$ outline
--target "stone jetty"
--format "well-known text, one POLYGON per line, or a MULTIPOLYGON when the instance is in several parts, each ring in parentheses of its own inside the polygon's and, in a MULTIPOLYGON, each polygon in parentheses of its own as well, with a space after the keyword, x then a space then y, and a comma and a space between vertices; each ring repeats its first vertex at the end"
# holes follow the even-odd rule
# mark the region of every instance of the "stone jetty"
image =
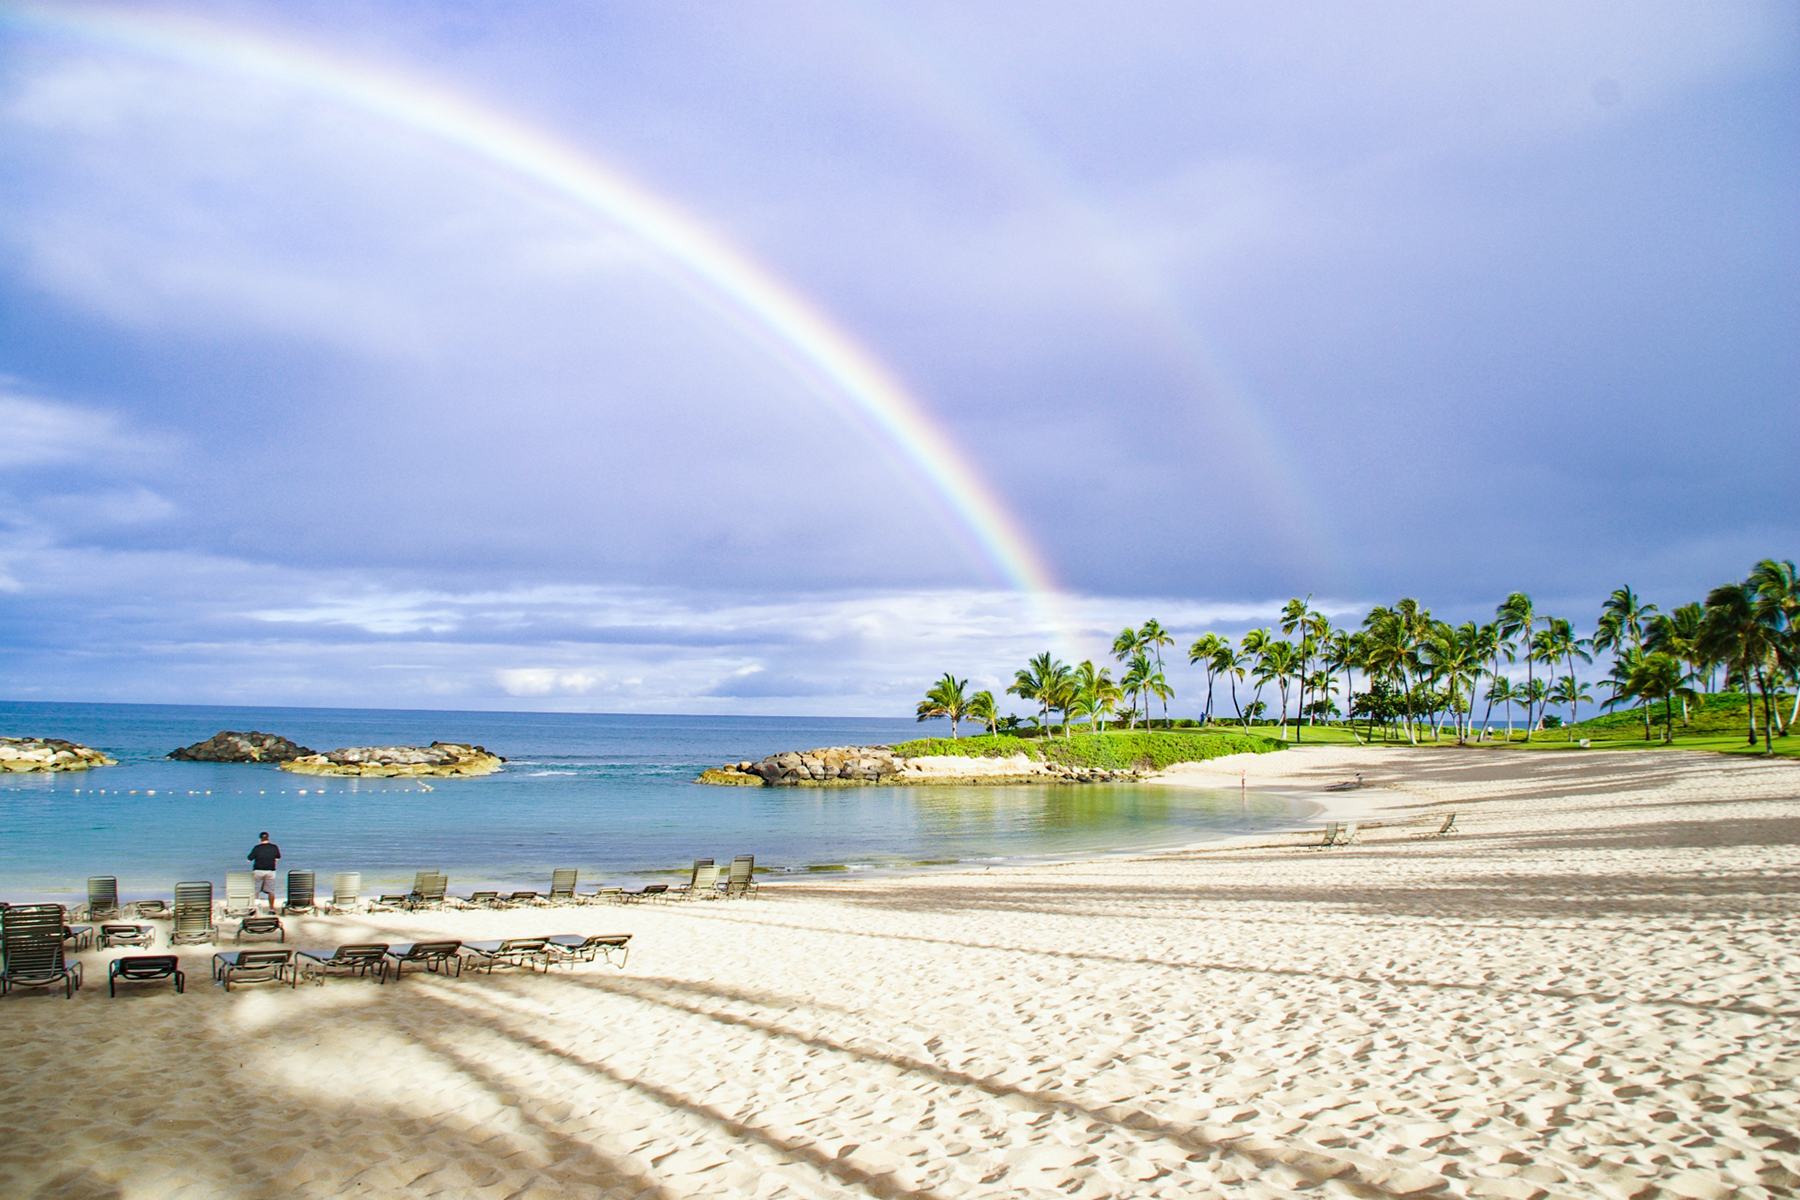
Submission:
POLYGON ((316 753, 284 737, 253 731, 246 733, 222 731, 208 739, 170 752, 166 757, 181 761, 229 763, 284 762, 316 753))
POLYGON ((1126 782, 1143 777, 1140 772, 1100 770, 1032 759, 1021 753, 1009 757, 901 756, 886 746, 842 746, 773 755, 758 761, 742 761, 703 771, 696 782, 725 786, 817 787, 920 785, 1001 785, 1023 783, 1069 783, 1126 782))
POLYGON ((0 771, 19 773, 82 771, 97 766, 117 765, 117 760, 110 758, 103 752, 62 739, 25 737, 21 738, 0 738, 0 771))
POLYGON ((490 774, 499 770, 506 759, 490 753, 484 747, 467 744, 434 742, 428 747, 405 746, 352 747, 299 757, 280 764, 281 769, 303 774, 370 777, 475 776, 490 774))

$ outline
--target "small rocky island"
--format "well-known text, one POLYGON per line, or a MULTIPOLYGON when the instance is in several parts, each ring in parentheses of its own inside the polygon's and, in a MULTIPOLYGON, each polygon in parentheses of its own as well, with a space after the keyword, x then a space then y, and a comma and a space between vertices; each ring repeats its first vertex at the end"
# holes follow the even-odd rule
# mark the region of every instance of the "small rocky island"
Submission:
POLYGON ((166 757, 181 761, 228 763, 286 762, 315 752, 284 737, 253 731, 245 733, 222 731, 208 739, 170 752, 166 757))
POLYGON ((476 745, 435 742, 428 747, 406 746, 351 747, 323 753, 311 753, 280 763, 281 769, 303 774, 370 777, 477 776, 497 772, 506 760, 476 745))
POLYGON ((696 782, 724 786, 832 787, 880 785, 1000 785, 1022 783, 1071 783, 1126 782, 1144 777, 1137 769, 1107 770, 1032 758, 1022 753, 1001 757, 904 756, 888 746, 845 746, 774 755, 757 762, 743 761, 704 771, 696 782))
POLYGON ((58 738, 20 738, 0 737, 0 771, 17 773, 82 771, 97 766, 117 765, 117 760, 108 757, 104 752, 58 738))

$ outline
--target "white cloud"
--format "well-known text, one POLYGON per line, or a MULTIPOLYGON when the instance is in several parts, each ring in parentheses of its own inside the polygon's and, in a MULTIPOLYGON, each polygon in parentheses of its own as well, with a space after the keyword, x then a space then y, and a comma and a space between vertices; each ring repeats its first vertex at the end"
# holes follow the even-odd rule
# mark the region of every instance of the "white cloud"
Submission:
POLYGON ((605 680, 603 675, 581 671, 559 671, 547 668, 513 668, 496 671, 496 677, 504 691, 510 696, 535 697, 555 694, 570 695, 587 695, 605 680))
POLYGON ((29 397, 7 388, 6 380, 0 378, 0 468, 28 466, 89 460, 133 448, 133 440, 123 430, 120 420, 110 414, 71 405, 29 397))

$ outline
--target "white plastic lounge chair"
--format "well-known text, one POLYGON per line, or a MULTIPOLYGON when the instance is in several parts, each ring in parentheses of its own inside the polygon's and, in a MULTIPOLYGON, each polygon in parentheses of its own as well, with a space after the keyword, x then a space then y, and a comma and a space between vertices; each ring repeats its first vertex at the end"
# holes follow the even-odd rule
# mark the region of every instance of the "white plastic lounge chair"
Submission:
POLYGON ((355 912, 361 907, 361 872, 339 872, 333 876, 333 899, 327 907, 329 912, 355 912))
POLYGON ((226 878, 226 899, 219 915, 226 917, 240 917, 254 914, 256 910, 256 893, 253 875, 248 871, 229 871, 226 878))
POLYGON ((294 951, 284 950, 244 950, 215 953, 212 963, 212 973, 214 980, 223 984, 228 993, 234 981, 243 982, 270 981, 294 986, 297 979, 297 972, 294 966, 294 951))
POLYGON ((742 898, 754 898, 758 888, 754 875, 754 855, 740 855, 733 859, 723 893, 727 899, 742 898))
POLYGON ((575 890, 577 885, 578 869, 554 869, 552 882, 547 899, 550 904, 576 903, 575 890))

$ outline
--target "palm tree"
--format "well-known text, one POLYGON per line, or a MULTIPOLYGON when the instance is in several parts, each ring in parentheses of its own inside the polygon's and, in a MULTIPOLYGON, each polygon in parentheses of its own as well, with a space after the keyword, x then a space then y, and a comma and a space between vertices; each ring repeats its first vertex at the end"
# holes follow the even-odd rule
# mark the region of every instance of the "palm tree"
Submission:
POLYGON ((1394 608, 1378 606, 1365 617, 1365 670, 1371 675, 1399 683, 1398 692, 1406 722, 1408 742, 1417 745, 1416 727, 1412 719, 1418 706, 1411 671, 1417 664, 1416 653, 1420 629, 1430 623, 1429 612, 1420 609, 1416 600, 1402 599, 1394 608))
MULTIPOLYGON (((1522 592, 1513 592, 1496 608, 1496 620, 1499 636, 1509 642, 1516 640, 1524 647, 1527 669, 1527 692, 1532 689, 1534 653, 1532 643, 1532 632, 1537 619, 1531 598, 1522 592)), ((1530 740, 1532 725, 1527 712, 1526 742, 1530 740)))
MULTIPOLYGON (((1755 588, 1758 619, 1780 634, 1777 669, 1796 685, 1793 713, 1783 722, 1777 736, 1786 736, 1790 725, 1800 717, 1800 645, 1796 639, 1800 631, 1800 573, 1792 560, 1763 559, 1752 571, 1748 583, 1755 588)), ((1773 715, 1779 720, 1778 708, 1773 715)))
MULTIPOLYGON (((1611 649, 1616 656, 1627 645, 1641 657, 1645 622, 1658 611, 1656 606, 1644 604, 1628 585, 1614 590, 1603 605, 1599 626, 1594 642, 1594 649, 1611 649)), ((1651 717, 1649 703, 1644 704, 1645 740, 1649 740, 1651 717)))
MULTIPOLYGON (((1154 618, 1145 622, 1138 633, 1138 645, 1152 653, 1155 659, 1157 677, 1162 677, 1164 667, 1160 647, 1174 645, 1174 640, 1154 618)), ((1165 685, 1156 692, 1162 699, 1165 712, 1165 729, 1169 726, 1167 702, 1174 692, 1165 685)), ((1149 727, 1149 714, 1146 708, 1146 723, 1149 727)))
POLYGON ((1509 744, 1512 735, 1513 725, 1511 711, 1515 700, 1513 687, 1509 678, 1505 674, 1493 674, 1486 696, 1489 714, 1494 703, 1502 703, 1506 706, 1508 727, 1507 732, 1509 744))
MULTIPOLYGON (((1241 643, 1241 662, 1252 670, 1252 678, 1257 679, 1258 685, 1252 697, 1250 707, 1253 711, 1260 700, 1261 687, 1267 682, 1267 677, 1257 677, 1254 672, 1265 650, 1273 641, 1270 631, 1266 629, 1253 629, 1246 632, 1241 643)), ((1246 730, 1255 716, 1253 712, 1243 720, 1246 730)))
MULTIPOLYGON (((1704 663, 1698 645, 1705 614, 1698 604, 1687 604, 1668 614, 1658 614, 1649 621, 1644 631, 1644 647, 1648 652, 1668 654, 1680 660, 1687 669, 1688 679, 1698 682, 1704 663)), ((1682 701, 1684 727, 1690 724, 1689 704, 1685 696, 1682 701)))
MULTIPOLYGON (((1575 658, 1591 663, 1592 659, 1585 649, 1589 642, 1575 636, 1570 622, 1563 618, 1544 618, 1547 628, 1540 633, 1538 640, 1543 660, 1554 665, 1558 659, 1567 658, 1571 679, 1575 676, 1575 658)), ((1570 701, 1570 722, 1572 726, 1576 721, 1575 703, 1570 701)), ((1580 696, 1578 687, 1577 698, 1585 698, 1580 696)))
POLYGON ((1245 667, 1250 657, 1233 646, 1229 639, 1221 638, 1210 665, 1210 671, 1227 677, 1230 683, 1231 694, 1237 721, 1249 728, 1236 694, 1236 683, 1245 678, 1245 667))
POLYGON ((1149 698, 1149 682, 1156 672, 1148 654, 1138 650, 1132 657, 1125 673, 1120 680, 1120 686, 1124 695, 1132 699, 1131 716, 1128 722, 1128 728, 1135 728, 1136 698, 1143 698, 1146 717, 1148 722, 1149 698))
MULTIPOLYGON (((1309 619, 1314 615, 1310 607, 1311 593, 1303 600, 1296 598, 1290 600, 1283 608, 1281 627, 1283 633, 1291 635, 1298 631, 1302 640, 1297 648, 1299 659, 1299 672, 1301 680, 1299 701, 1302 711, 1305 705, 1305 673, 1316 645, 1311 642, 1309 619)), ((1296 722, 1296 741, 1303 740, 1302 723, 1297 715, 1296 722)))
MULTIPOLYGON (((1548 702, 1568 706, 1571 713, 1571 727, 1574 722, 1574 714, 1577 702, 1585 700, 1592 702, 1589 685, 1581 682, 1572 674, 1558 678, 1548 696, 1548 702)), ((1567 736, 1569 740, 1573 739, 1572 729, 1567 736)))
POLYGON ((990 734, 998 733, 998 721, 995 696, 991 691, 984 690, 977 693, 969 700, 965 715, 971 719, 982 721, 990 734))
POLYGON ((1280 734, 1281 740, 1286 740, 1288 692, 1290 682, 1300 671, 1302 662, 1299 647, 1287 641, 1274 641, 1266 643, 1258 658, 1255 668, 1255 676, 1260 683, 1272 679, 1276 681, 1281 695, 1281 711, 1280 734))
MULTIPOLYGON (((1162 670, 1155 670, 1145 683, 1146 705, 1147 710, 1149 697, 1154 696, 1160 699, 1165 709, 1165 727, 1168 727, 1167 704, 1174 694, 1174 690, 1168 683, 1162 670)), ((1148 716, 1146 712, 1146 719, 1148 727, 1148 716)))
POLYGON ((1359 650, 1358 641, 1360 636, 1344 629, 1331 632, 1321 640, 1321 660, 1324 670, 1323 686, 1327 693, 1331 691, 1335 673, 1341 670, 1344 674, 1346 683, 1346 700, 1343 713, 1350 714, 1353 701, 1353 671, 1357 663, 1359 650))
POLYGON ((1188 650, 1188 661, 1192 664, 1203 665, 1207 674, 1206 696, 1202 716, 1202 725, 1210 725, 1210 714, 1213 701, 1213 686, 1218 654, 1222 646, 1229 644, 1217 634, 1207 633, 1196 639, 1188 650))
POLYGON ((1039 726, 1044 729, 1048 724, 1047 718, 1062 683, 1069 675, 1069 668, 1047 651, 1030 660, 1027 667, 1016 672, 1014 683, 1006 689, 1008 693, 1018 695, 1021 699, 1038 702, 1040 706, 1039 726))
POLYGON ((1091 660, 1084 660, 1075 670, 1073 679, 1075 695, 1072 704, 1072 712, 1089 717, 1092 732, 1099 733, 1105 716, 1120 697, 1120 689, 1114 684, 1107 669, 1097 669, 1091 660))
POLYGON ((941 717, 948 717, 951 722, 953 740, 957 738, 958 722, 968 714, 968 701, 963 693, 968 681, 955 679, 951 673, 946 673, 926 694, 926 698, 917 705, 917 718, 919 722, 941 717))
POLYGON ((1648 653, 1634 653, 1631 657, 1632 665, 1614 702, 1628 698, 1644 700, 1647 709, 1650 702, 1661 699, 1665 707, 1664 742, 1673 741, 1673 699, 1693 699, 1697 694, 1686 685, 1689 677, 1678 657, 1665 652, 1653 651, 1648 653))
POLYGON ((1526 740, 1529 741, 1532 730, 1541 719, 1542 709, 1548 698, 1548 687, 1542 678, 1530 678, 1522 685, 1513 685, 1513 697, 1526 709, 1526 740))

